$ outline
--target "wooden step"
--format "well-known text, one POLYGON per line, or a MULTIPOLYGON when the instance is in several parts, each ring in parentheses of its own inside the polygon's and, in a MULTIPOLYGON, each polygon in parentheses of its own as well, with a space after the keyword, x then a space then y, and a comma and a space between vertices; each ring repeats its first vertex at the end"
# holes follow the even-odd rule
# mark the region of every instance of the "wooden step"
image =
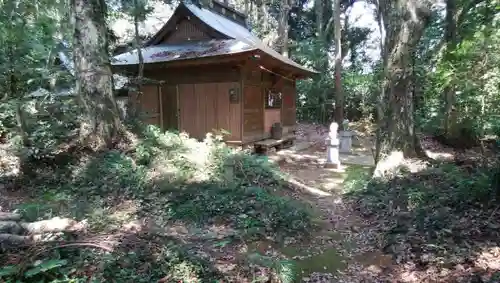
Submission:
POLYGON ((278 150, 285 148, 291 147, 296 137, 294 134, 287 134, 289 135, 285 135, 280 139, 279 140, 273 139, 267 139, 255 142, 254 145, 255 149, 257 153, 266 154, 268 149, 275 147, 277 151, 278 150))

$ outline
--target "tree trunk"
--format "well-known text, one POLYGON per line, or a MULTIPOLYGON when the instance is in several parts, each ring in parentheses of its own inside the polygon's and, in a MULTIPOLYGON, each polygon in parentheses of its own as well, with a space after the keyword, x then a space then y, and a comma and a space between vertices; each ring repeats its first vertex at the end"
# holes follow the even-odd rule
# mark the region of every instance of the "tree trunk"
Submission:
POLYGON ((379 29, 380 35, 380 54, 382 59, 381 80, 381 85, 380 92, 377 98, 376 111, 377 115, 376 119, 378 127, 376 131, 376 144, 375 146, 374 159, 376 165, 380 160, 382 148, 383 136, 383 132, 385 128, 385 122, 384 107, 386 99, 385 87, 387 78, 386 63, 388 57, 385 51, 385 45, 386 35, 384 21, 383 21, 381 4, 379 1, 377 4, 376 17, 379 29))
POLYGON ((135 84, 136 90, 136 100, 129 104, 129 113, 131 117, 137 118, 141 111, 141 103, 142 91, 144 68, 144 61, 141 46, 142 48, 142 43, 140 38, 139 29, 139 13, 145 7, 139 7, 139 0, 134 0, 133 5, 134 3, 133 12, 132 10, 134 24, 135 42, 138 58, 138 71, 135 84))
MULTIPOLYGON (((323 22, 323 12, 324 5, 323 0, 314 0, 314 6, 316 26, 316 38, 317 42, 315 47, 318 48, 318 52, 320 53, 319 60, 316 60, 316 68, 319 72, 324 73, 328 72, 328 57, 325 53, 325 46, 323 22)), ((319 97, 319 113, 321 123, 329 123, 327 114, 326 103, 328 94, 326 89, 322 89, 318 95, 319 97)), ((316 82, 319 84, 321 82, 316 82)))
POLYGON ((334 14, 335 42, 335 119, 341 129, 343 124, 344 116, 344 97, 343 93, 341 77, 342 69, 342 55, 341 28, 341 15, 340 4, 341 0, 335 0, 334 14))
MULTIPOLYGON (((449 62, 453 60, 453 51, 455 47, 456 43, 456 22, 455 18, 456 14, 456 5, 455 0, 446 0, 446 23, 445 40, 446 44, 445 59, 449 62)), ((444 92, 444 133, 447 138, 451 134, 450 129, 452 122, 451 120, 452 116, 452 111, 454 103, 454 91, 453 82, 451 82, 445 87, 444 92)))
POLYGON ((384 69, 387 75, 383 86, 387 98, 386 103, 389 107, 385 109, 385 120, 384 127, 385 137, 381 148, 385 153, 400 149, 405 157, 423 157, 424 153, 415 132, 415 123, 414 118, 415 114, 413 94, 412 55, 424 31, 431 9, 421 1, 413 0, 380 0, 381 15, 383 19, 384 29, 387 33, 384 46, 384 69))
POLYGON ((323 5, 322 0, 314 0, 314 4, 316 21, 316 35, 318 39, 322 39, 321 38, 323 34, 323 5))
POLYGON ((288 32, 289 28, 288 23, 288 18, 290 9, 290 5, 289 0, 282 0, 281 7, 279 15, 278 32, 278 44, 279 52, 286 57, 288 57, 288 32))
POLYGON ((108 35, 106 27, 106 4, 104 0, 71 0, 74 24, 74 40, 73 44, 76 82, 76 90, 85 113, 81 123, 80 136, 82 142, 92 147, 110 146, 122 129, 118 108, 113 95, 112 75, 108 52, 108 35))

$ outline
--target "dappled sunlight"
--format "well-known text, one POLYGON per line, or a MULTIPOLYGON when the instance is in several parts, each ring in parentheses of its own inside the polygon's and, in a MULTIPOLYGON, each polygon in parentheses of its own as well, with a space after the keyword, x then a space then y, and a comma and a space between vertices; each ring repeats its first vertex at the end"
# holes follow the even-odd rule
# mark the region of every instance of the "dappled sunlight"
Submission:
POLYGON ((482 270, 489 271, 500 271, 500 247, 495 245, 494 245, 487 247, 480 251, 475 262, 475 266, 482 269, 482 270))
POLYGON ((447 152, 436 152, 429 150, 427 150, 425 151, 428 157, 432 159, 446 161, 453 160, 455 156, 454 155, 454 154, 447 152))

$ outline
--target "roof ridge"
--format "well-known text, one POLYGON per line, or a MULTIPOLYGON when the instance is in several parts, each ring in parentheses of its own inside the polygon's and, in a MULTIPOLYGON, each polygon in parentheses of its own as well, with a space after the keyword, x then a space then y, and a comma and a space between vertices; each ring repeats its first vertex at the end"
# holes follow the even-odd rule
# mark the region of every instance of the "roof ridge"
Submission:
POLYGON ((215 0, 181 0, 181 4, 193 4, 202 9, 206 9, 211 12, 223 17, 247 28, 248 28, 247 18, 249 17, 246 14, 239 11, 234 7, 228 4, 215 0), (223 12, 215 8, 215 6, 219 6, 223 10, 227 10, 236 15, 234 18, 229 16, 223 12), (241 19, 239 20, 235 19, 238 15, 241 19))

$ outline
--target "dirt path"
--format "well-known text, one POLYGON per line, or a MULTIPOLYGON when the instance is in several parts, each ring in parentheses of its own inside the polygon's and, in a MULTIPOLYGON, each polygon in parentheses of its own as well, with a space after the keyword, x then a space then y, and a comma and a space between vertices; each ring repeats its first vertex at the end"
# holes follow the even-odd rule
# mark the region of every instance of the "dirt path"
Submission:
POLYGON ((342 170, 328 169, 324 167, 326 149, 322 143, 317 143, 314 147, 288 155, 280 163, 281 170, 287 174, 297 183, 295 198, 310 205, 318 218, 318 222, 322 228, 313 236, 313 240, 302 249, 308 251, 314 250, 319 251, 298 262, 298 266, 303 275, 302 282, 370 282, 380 279, 381 273, 391 266, 391 257, 378 252, 379 248, 369 244, 369 240, 378 235, 372 233, 368 222, 358 214, 353 204, 343 197, 345 186, 349 181, 354 181, 363 174, 369 174, 371 157, 366 143, 354 150, 352 155, 342 156, 343 160, 352 164, 344 164, 342 170))
MULTIPOLYGON (((403 208, 397 202, 409 197, 404 191, 405 188, 420 185, 424 187, 435 186, 441 189, 456 186, 456 181, 447 179, 454 178, 465 178, 456 171, 434 175, 430 173, 415 174, 402 188, 392 183, 386 192, 377 195, 380 199, 371 200, 369 195, 355 201, 345 193, 358 181, 363 180, 363 174, 370 174, 369 162, 363 162, 369 159, 369 144, 366 140, 354 155, 340 157, 345 167, 340 171, 324 168, 326 147, 320 142, 310 148, 287 155, 279 164, 281 170, 285 173, 296 183, 293 197, 308 204, 316 215, 321 228, 309 243, 302 243, 304 252, 319 251, 315 254, 311 252, 307 258, 296 262, 303 275, 300 282, 499 282, 500 274, 498 251, 498 244, 488 236, 498 234, 480 223, 491 222, 498 209, 498 205, 480 209, 469 207, 461 209, 468 210, 460 215, 460 211, 447 215, 445 221, 432 220, 444 227, 449 227, 444 231, 462 231, 464 243, 451 241, 446 235, 438 241, 427 234, 428 230, 416 230, 417 216, 411 214, 411 210, 403 208), (439 183, 447 180, 452 186, 444 186, 439 183), (409 226, 408 230, 396 230, 405 225, 409 226), (368 203, 374 207, 368 209, 362 206, 368 203), (432 247, 439 245, 441 250, 433 251, 432 247), (469 233, 475 233, 472 237, 469 233)), ((453 151, 428 139, 424 143, 424 147, 431 158, 438 160, 462 159, 470 162, 482 154, 480 150, 474 149, 462 152, 453 151)), ((428 218, 433 217, 438 218, 440 212, 423 206, 420 211, 425 212, 428 218)), ((419 192, 424 193, 425 189, 420 188, 419 192)), ((447 195, 444 190, 440 196, 447 195)), ((490 227, 497 229, 500 225, 490 227)))

